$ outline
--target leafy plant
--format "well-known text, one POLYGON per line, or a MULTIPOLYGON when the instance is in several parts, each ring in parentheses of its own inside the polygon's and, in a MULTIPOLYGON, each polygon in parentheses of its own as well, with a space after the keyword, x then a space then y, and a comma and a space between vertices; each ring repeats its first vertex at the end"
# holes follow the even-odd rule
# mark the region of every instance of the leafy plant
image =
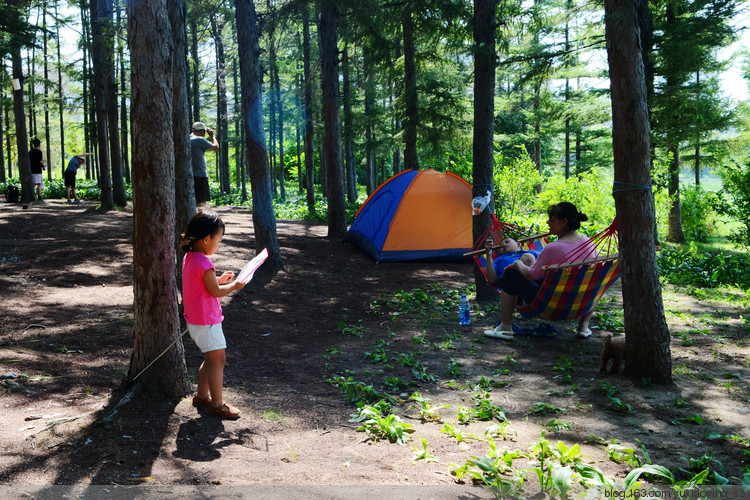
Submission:
POLYGON ((469 477, 475 482, 487 485, 493 493, 496 498, 514 498, 521 497, 525 480, 523 473, 514 469, 513 464, 514 459, 527 456, 523 453, 504 450, 500 452, 497 448, 494 441, 490 438, 488 442, 490 449, 485 457, 481 458, 471 456, 463 466, 449 465, 458 467, 450 472, 460 481, 465 475, 469 477))
POLYGON ((361 324, 362 320, 360 319, 357 325, 352 326, 348 326, 345 322, 341 321, 337 322, 337 326, 341 331, 342 334, 362 338, 367 329, 361 324))
POLYGON ((553 371, 561 371, 562 375, 558 375, 554 378, 559 378, 561 382, 567 384, 572 382, 572 376, 577 372, 571 359, 560 356, 557 361, 553 367, 553 371))
POLYGON ((558 434, 561 430, 568 430, 573 428, 573 422, 568 421, 564 421, 557 419, 553 419, 546 423, 545 426, 548 429, 558 434))
POLYGON ((439 410, 450 407, 450 405, 443 405, 435 407, 432 407, 428 400, 422 396, 420 392, 416 392, 411 395, 409 399, 418 403, 419 403, 420 418, 424 421, 442 421, 442 416, 439 410))
POLYGON ((456 378, 460 378, 466 375, 462 370, 462 365, 458 360, 452 359, 446 371, 447 375, 456 378))
POLYGON ((459 444, 469 439, 479 440, 474 434, 462 432, 452 425, 445 422, 440 432, 445 434, 456 439, 459 444))
POLYGON ((350 422, 360 422, 363 424, 356 430, 365 432, 375 441, 384 438, 393 443, 404 444, 410 439, 409 434, 414 432, 414 428, 411 424, 405 423, 397 416, 390 412, 392 406, 383 400, 371 406, 364 403, 358 403, 359 411, 350 417, 350 422))
POLYGON ((506 440, 510 438, 511 432, 513 436, 517 436, 517 432, 511 429, 509 420, 505 420, 497 424, 493 424, 485 429, 484 435, 489 438, 494 438, 498 437, 506 440))
POLYGON ((412 373, 415 379, 422 382, 431 382, 439 380, 439 376, 427 373, 427 368, 421 364, 412 368, 412 373))
POLYGON ((383 396, 370 385, 355 381, 351 376, 347 377, 339 376, 332 379, 327 379, 326 382, 340 389, 346 394, 347 402, 352 403, 362 401, 374 401, 382 398, 383 396))
POLYGON ((564 413, 566 410, 562 408, 543 402, 535 402, 530 408, 533 413, 564 413))
POLYGON ((412 447, 414 454, 412 457, 412 461, 425 460, 426 463, 437 462, 439 461, 433 454, 429 452, 427 442, 424 438, 420 437, 419 438, 422 444, 422 449, 412 447))

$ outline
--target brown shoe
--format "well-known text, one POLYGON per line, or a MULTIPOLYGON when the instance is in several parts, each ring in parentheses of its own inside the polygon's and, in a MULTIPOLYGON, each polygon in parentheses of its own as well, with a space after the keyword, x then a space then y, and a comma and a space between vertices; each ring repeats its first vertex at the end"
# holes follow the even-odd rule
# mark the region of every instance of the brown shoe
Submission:
POLYGON ((235 407, 224 403, 221 407, 209 406, 209 412, 220 417, 230 419, 235 419, 239 417, 241 411, 235 407))
POLYGON ((210 397, 206 398, 199 397, 198 394, 195 394, 192 399, 192 405, 195 407, 208 407, 211 405, 211 401, 210 397))

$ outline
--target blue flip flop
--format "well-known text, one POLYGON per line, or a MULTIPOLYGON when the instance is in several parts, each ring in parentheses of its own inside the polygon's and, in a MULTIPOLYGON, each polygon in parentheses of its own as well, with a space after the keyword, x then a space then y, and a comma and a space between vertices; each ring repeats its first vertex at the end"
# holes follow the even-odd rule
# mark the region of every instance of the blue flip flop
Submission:
POLYGON ((540 323, 537 327, 532 330, 532 334, 535 336, 544 337, 548 338, 557 336, 557 329, 551 325, 547 323, 540 323))

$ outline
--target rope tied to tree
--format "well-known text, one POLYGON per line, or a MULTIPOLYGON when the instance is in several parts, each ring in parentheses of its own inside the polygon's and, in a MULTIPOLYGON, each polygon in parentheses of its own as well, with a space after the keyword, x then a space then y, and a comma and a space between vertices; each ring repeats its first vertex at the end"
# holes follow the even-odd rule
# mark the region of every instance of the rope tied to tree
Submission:
POLYGON ((635 184, 626 182, 618 181, 614 181, 614 184, 612 194, 613 195, 619 192, 637 190, 647 190, 651 191, 654 187, 651 185, 647 185, 635 184), (618 188, 615 186, 619 184, 620 185, 626 186, 628 187, 618 188))

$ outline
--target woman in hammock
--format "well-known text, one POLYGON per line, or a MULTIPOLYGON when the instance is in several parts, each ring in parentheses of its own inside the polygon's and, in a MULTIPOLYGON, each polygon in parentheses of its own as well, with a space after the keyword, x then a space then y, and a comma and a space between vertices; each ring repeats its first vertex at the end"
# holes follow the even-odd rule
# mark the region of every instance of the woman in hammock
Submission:
MULTIPOLYGON (((501 292, 501 323, 494 331, 490 330, 484 333, 492 337, 511 340, 513 334, 512 318, 516 304, 519 300, 530 304, 536 296, 545 273, 544 267, 553 264, 560 264, 560 259, 576 249, 580 249, 580 259, 594 258, 598 255, 590 239, 577 233, 581 222, 588 220, 588 216, 580 212, 574 204, 567 202, 561 202, 548 208, 548 223, 550 233, 557 236, 557 240, 546 245, 534 263, 529 267, 519 259, 505 268, 500 284, 501 292)), ((577 330, 577 338, 587 338, 591 336, 589 321, 594 311, 580 318, 577 330)))

